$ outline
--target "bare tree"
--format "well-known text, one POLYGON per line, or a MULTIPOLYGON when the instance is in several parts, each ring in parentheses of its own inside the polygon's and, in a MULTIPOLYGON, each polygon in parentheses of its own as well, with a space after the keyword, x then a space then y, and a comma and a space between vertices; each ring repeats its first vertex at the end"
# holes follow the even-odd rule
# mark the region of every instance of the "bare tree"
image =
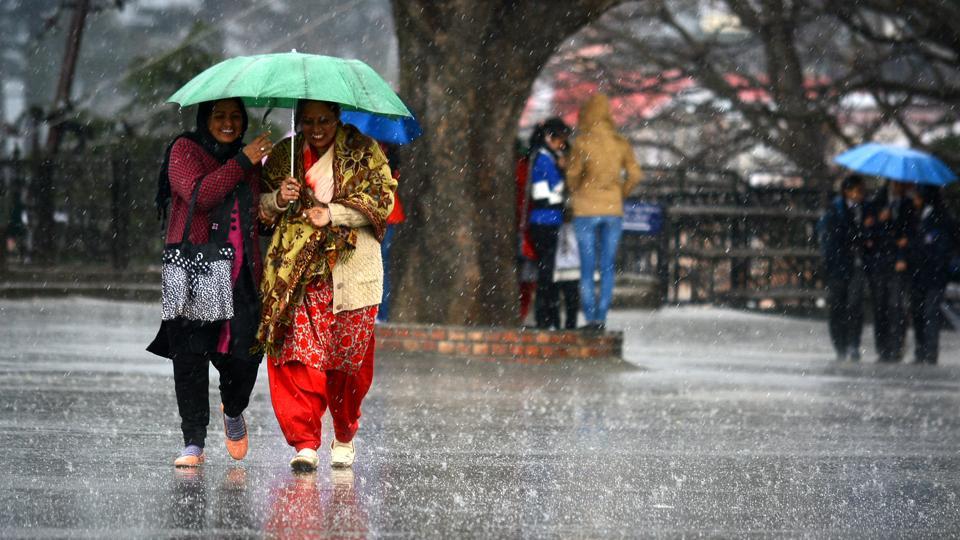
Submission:
POLYGON ((611 93, 670 93, 672 102, 644 121, 637 144, 671 151, 681 166, 724 167, 736 156, 763 146, 782 158, 782 171, 803 176, 811 187, 827 186, 831 175, 829 157, 839 149, 872 137, 882 128, 895 125, 915 146, 924 147, 931 132, 957 122, 956 104, 960 101, 957 22, 936 9, 942 2, 907 3, 883 0, 850 3, 821 0, 655 0, 629 3, 614 10, 583 31, 572 44, 563 69, 574 69, 584 79, 597 79, 611 93), (867 115, 849 102, 852 96, 871 97, 875 104, 867 115), (588 45, 605 45, 607 54, 579 56, 574 51, 588 45), (696 133, 695 143, 680 144, 671 134, 681 130, 696 133), (909 116, 920 108, 930 112, 922 122, 909 116), (677 81, 686 81, 683 92, 676 92, 677 81))

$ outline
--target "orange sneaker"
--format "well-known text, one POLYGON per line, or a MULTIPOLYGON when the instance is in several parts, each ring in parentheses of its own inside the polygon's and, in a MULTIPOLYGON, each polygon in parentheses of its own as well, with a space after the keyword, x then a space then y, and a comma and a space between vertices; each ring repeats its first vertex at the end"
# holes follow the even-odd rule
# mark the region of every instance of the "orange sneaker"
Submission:
POLYGON ((235 425, 229 425, 230 421, 223 411, 222 403, 220 407, 224 422, 225 442, 227 450, 231 457, 236 460, 242 460, 248 452, 248 435, 245 420, 242 414, 232 422, 239 422, 239 426, 235 425), (236 433, 234 433, 234 438, 231 438, 230 431, 242 430, 242 437, 236 438, 236 433))

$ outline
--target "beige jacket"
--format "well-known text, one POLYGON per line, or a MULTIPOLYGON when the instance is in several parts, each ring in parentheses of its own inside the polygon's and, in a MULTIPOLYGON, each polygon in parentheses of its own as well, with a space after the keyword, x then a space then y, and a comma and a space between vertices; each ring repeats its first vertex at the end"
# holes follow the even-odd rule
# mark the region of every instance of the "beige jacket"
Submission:
MULTIPOLYGON (((376 239, 366 217, 361 213, 351 208, 332 202, 329 206, 332 225, 353 227, 357 229, 357 245, 350 257, 334 266, 332 271, 333 291, 333 313, 358 309, 381 303, 383 292, 383 267, 380 244, 376 239)), ((277 207, 277 191, 261 194, 260 206, 267 215, 275 217, 287 209, 277 207)))
POLYGON ((602 94, 595 94, 581 107, 577 129, 578 135, 573 144, 566 173, 566 186, 570 195, 574 216, 623 216, 623 201, 642 179, 643 175, 629 142, 615 130, 609 108, 608 98, 602 94))

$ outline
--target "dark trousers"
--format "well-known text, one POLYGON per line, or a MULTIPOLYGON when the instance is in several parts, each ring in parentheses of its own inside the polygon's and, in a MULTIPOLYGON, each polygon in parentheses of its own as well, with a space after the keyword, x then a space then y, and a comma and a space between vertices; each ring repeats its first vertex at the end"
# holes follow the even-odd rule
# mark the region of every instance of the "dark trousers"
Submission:
POLYGON ((532 243, 537 255, 537 285, 535 301, 535 316, 537 327, 543 329, 560 328, 559 303, 559 293, 553 278, 559 235, 559 227, 551 226, 531 225, 529 229, 532 243))
POLYGON ((847 279, 828 278, 827 289, 827 296, 829 307, 829 333, 838 357, 859 357, 859 352, 863 323, 863 308, 865 284, 865 277, 862 269, 855 269, 847 279))
POLYGON ((387 225, 385 230, 383 239, 381 243, 381 255, 383 266, 383 289, 382 300, 379 306, 377 316, 377 321, 386 322, 389 320, 389 311, 391 296, 391 284, 392 284, 390 272, 391 265, 390 260, 390 254, 392 246, 395 227, 394 225, 387 225))
POLYGON ((559 292, 558 296, 561 296, 565 311, 564 324, 565 329, 577 329, 577 317, 580 305, 580 295, 579 291, 580 285, 579 279, 571 281, 559 281, 554 284, 559 292))
POLYGON ((898 362, 902 360, 904 353, 904 345, 907 326, 907 284, 906 277, 903 273, 891 272, 870 272, 868 277, 873 307, 874 327, 874 335, 877 353, 880 361, 885 362, 898 362))
POLYGON ((209 384, 209 363, 213 364, 220 374, 219 388, 225 413, 232 417, 239 416, 247 407, 257 377, 260 361, 259 356, 254 359, 243 359, 215 353, 194 355, 180 354, 173 358, 174 378, 177 401, 185 445, 204 446, 209 416, 208 388, 209 384))
POLYGON ((936 364, 938 359, 940 325, 941 321, 940 307, 944 299, 945 293, 943 287, 933 287, 931 288, 914 288, 911 297, 911 307, 915 341, 915 361, 921 363, 936 364))

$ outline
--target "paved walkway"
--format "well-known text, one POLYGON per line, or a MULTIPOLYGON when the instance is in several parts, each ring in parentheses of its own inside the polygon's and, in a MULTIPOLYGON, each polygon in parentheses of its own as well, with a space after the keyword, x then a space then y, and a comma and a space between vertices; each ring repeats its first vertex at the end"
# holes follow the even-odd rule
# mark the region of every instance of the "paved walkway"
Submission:
POLYGON ((332 473, 325 453, 318 474, 295 477, 286 465, 293 452, 285 445, 271 411, 264 369, 249 411, 253 447, 247 459, 236 465, 225 453, 216 420, 211 424, 207 464, 197 475, 177 474, 170 465, 180 442, 170 365, 141 351, 155 330, 156 306, 91 300, 0 301, 0 537, 46 536, 135 537, 208 536, 595 537, 680 536, 946 537, 960 535, 960 394, 960 338, 946 333, 942 366, 834 364, 822 323, 701 308, 613 313, 611 326, 626 330, 626 362, 523 366, 447 358, 381 357, 358 437, 358 462, 351 473, 332 473))

